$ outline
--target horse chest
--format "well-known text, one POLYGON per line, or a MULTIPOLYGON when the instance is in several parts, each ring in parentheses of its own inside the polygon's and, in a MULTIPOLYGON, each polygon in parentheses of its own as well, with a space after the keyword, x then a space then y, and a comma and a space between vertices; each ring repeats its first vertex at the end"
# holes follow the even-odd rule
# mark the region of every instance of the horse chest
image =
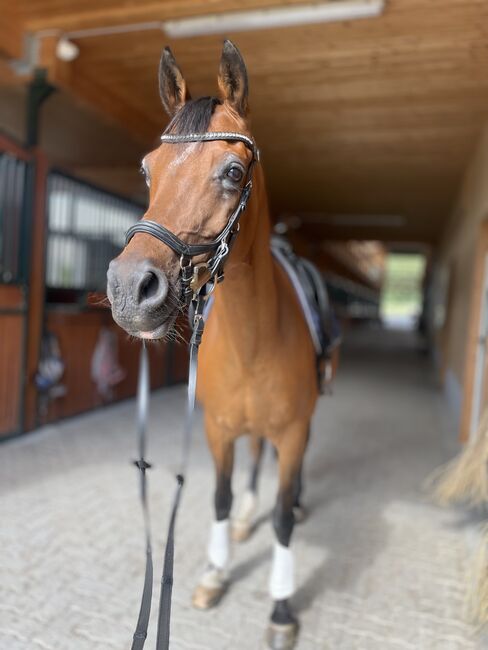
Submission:
POLYGON ((282 376, 271 374, 267 371, 252 370, 248 372, 236 373, 232 376, 223 376, 218 387, 214 384, 210 391, 204 390, 202 396, 203 408, 209 411, 216 422, 225 429, 237 433, 254 432, 264 435, 269 432, 278 431, 284 427, 294 418, 296 406, 292 390, 287 390, 282 376))

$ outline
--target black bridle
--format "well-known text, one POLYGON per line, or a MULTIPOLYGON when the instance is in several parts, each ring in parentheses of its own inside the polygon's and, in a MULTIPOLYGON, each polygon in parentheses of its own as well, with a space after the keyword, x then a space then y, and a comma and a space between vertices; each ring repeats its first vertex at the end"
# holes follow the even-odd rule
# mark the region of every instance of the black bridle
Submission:
POLYGON ((248 166, 244 184, 241 191, 238 204, 230 215, 226 225, 217 238, 210 242, 197 244, 189 244, 185 242, 164 226, 148 219, 143 219, 128 229, 126 233, 126 246, 135 234, 140 233, 151 235, 169 247, 180 256, 180 271, 182 287, 182 299, 184 303, 189 304, 194 296, 199 293, 203 286, 213 278, 215 283, 223 279, 223 267, 234 240, 239 230, 239 220, 247 205, 252 188, 252 175, 255 162, 259 161, 259 151, 253 139, 243 134, 235 132, 208 132, 179 135, 171 134, 163 134, 160 139, 164 143, 189 143, 214 141, 243 142, 252 153, 252 159, 248 166), (193 265, 192 258, 201 255, 211 253, 211 257, 207 261, 193 265))
MULTIPOLYGON (((201 244, 187 244, 164 226, 150 220, 141 220, 126 232, 126 245, 137 232, 151 235, 180 255, 180 272, 182 287, 182 298, 186 304, 192 303, 194 307, 192 322, 192 334, 189 346, 189 370, 186 417, 183 432, 183 442, 182 457, 176 477, 176 486, 168 529, 164 558, 159 608, 156 650, 169 650, 170 622, 173 578, 175 522, 185 478, 191 441, 195 405, 198 351, 204 328, 204 306, 209 294, 205 285, 213 278, 213 286, 223 278, 223 267, 239 229, 239 220, 247 205, 252 187, 253 166, 259 159, 259 152, 253 140, 244 134, 229 132, 209 132, 201 134, 173 135, 165 133, 161 138, 162 142, 177 143, 204 142, 218 140, 243 142, 252 153, 238 204, 230 215, 227 224, 215 240, 201 244), (212 254, 206 262, 194 264, 191 258, 208 253, 212 254)), ((138 388, 138 414, 137 421, 139 458, 134 463, 139 470, 140 480, 140 490, 146 539, 146 565, 143 591, 137 624, 130 650, 143 650, 146 639, 151 608, 153 577, 152 547, 148 504, 146 471, 152 466, 145 460, 147 422, 150 384, 147 349, 142 344, 138 388)))

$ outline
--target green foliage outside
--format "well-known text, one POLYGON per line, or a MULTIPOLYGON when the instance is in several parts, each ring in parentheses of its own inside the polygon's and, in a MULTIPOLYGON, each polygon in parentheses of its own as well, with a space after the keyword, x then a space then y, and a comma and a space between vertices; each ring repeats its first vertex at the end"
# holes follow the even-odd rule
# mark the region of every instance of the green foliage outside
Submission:
POLYGON ((388 255, 386 264, 385 277, 381 301, 381 313, 385 316, 414 316, 419 314, 422 304, 422 283, 425 267, 425 256, 417 254, 392 254, 388 255))

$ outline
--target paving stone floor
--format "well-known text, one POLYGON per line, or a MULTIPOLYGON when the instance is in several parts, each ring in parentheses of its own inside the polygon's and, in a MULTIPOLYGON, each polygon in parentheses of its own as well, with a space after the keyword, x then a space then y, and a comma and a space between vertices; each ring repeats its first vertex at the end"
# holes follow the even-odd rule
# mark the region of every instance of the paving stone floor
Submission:
MULTIPOLYGON (((473 650, 488 646, 463 617, 466 572, 476 536, 475 525, 460 511, 442 511, 427 502, 420 487, 425 476, 455 451, 454 427, 428 365, 409 334, 362 332, 349 337, 333 397, 322 398, 316 415, 306 467, 306 502, 312 514, 296 531, 293 544, 297 561, 297 592, 293 602, 303 624, 297 650, 473 650)), ((127 460, 135 456, 133 426, 134 402, 127 402, 52 426, 0 446, 0 650, 128 650, 142 583, 144 554, 136 471, 127 460)), ((213 490, 213 474, 200 423, 192 454, 191 470, 178 523, 172 637, 173 650, 253 650, 261 647, 270 606, 266 592, 272 542, 269 514, 276 488, 274 455, 268 453, 261 485, 261 512, 254 537, 233 550, 232 587, 218 609, 203 613, 192 610, 189 597, 203 563, 213 490)), ((184 386, 155 393, 151 405, 151 439, 149 456, 156 466, 150 474, 152 515, 156 531, 157 562, 154 591, 157 595, 162 540, 173 487, 172 468, 178 455, 180 426, 185 396, 184 386)), ((244 441, 239 447, 235 493, 244 485, 248 452, 244 441)), ((145 646, 154 649, 154 631, 145 646)))

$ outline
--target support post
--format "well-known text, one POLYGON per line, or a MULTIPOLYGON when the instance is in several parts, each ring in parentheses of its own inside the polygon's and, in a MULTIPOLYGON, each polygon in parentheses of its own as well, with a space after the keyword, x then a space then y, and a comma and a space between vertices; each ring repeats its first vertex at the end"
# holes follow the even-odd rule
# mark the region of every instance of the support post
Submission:
POLYGON ((45 156, 37 149, 40 137, 40 123, 41 109, 47 99, 54 92, 54 87, 47 82, 46 70, 36 70, 28 89, 26 119, 26 146, 33 151, 33 157, 27 172, 24 220, 26 237, 25 242, 27 293, 27 331, 25 355, 25 386, 24 413, 22 429, 27 430, 34 428, 37 424, 37 391, 34 381, 39 359, 43 326, 45 301, 46 196, 47 172, 47 162, 45 156))
POLYGON ((26 119, 26 143, 27 147, 32 148, 38 146, 39 136, 40 110, 43 104, 55 89, 52 85, 48 83, 46 70, 40 69, 36 69, 28 88, 26 119))

